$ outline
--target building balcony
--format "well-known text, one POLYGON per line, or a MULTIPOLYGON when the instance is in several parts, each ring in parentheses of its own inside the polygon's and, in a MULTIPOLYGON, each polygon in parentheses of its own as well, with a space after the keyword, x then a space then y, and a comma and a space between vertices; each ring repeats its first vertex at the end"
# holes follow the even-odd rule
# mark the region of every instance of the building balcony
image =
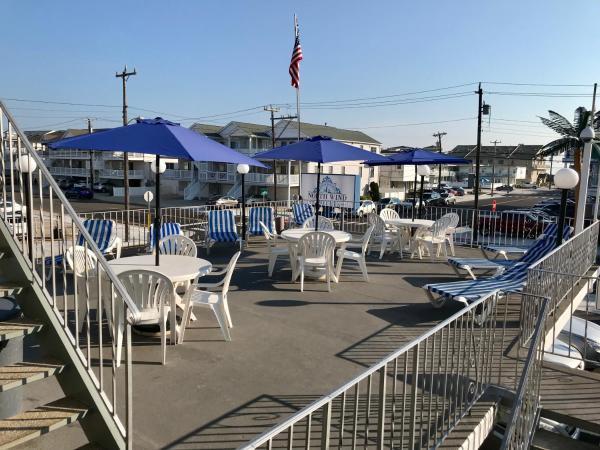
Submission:
MULTIPOLYGON (((116 178, 123 179, 124 175, 124 171, 120 169, 101 169, 99 174, 101 178, 116 178)), ((144 170, 129 170, 128 175, 130 179, 144 179, 144 170)))
POLYGON ((236 173, 232 172, 203 171, 198 173, 198 181, 210 182, 229 183, 233 184, 236 180, 236 173))
POLYGON ((166 179, 183 180, 188 180, 188 181, 192 179, 192 170, 183 170, 171 169, 167 169, 162 176, 166 179))
MULTIPOLYGON (((259 173, 248 173, 245 178, 245 182, 249 184, 265 185, 269 185, 269 186, 274 184, 273 174, 259 173)), ((288 182, 288 174, 277 174, 277 184, 283 186, 287 186, 288 182)), ((290 178, 290 186, 299 186, 299 176, 292 174, 290 178)))
POLYGON ((77 176, 86 177, 90 175, 89 169, 85 168, 58 167, 54 167, 50 166, 52 167, 48 167, 49 172, 54 176, 77 176))
POLYGON ((89 159, 90 156, 89 151, 81 150, 51 150, 47 152, 48 159, 89 159))

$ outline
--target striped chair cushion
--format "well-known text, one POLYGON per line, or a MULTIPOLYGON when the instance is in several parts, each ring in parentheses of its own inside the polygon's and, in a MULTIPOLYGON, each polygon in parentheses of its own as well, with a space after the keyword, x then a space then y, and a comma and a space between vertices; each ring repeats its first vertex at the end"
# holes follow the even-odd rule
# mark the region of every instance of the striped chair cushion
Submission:
POLYGON ((274 226, 274 213, 273 208, 269 207, 251 207, 249 214, 248 233, 255 236, 264 234, 259 222, 263 222, 266 226, 271 234, 275 233, 274 226))
MULTIPOLYGON (((113 220, 97 219, 86 219, 83 223, 84 227, 89 233, 101 252, 105 253, 107 249, 112 246, 116 237, 116 224, 113 220)), ((54 265, 61 265, 64 257, 63 255, 58 255, 54 257, 54 265)), ((77 245, 84 246, 85 240, 83 235, 79 234, 77 240, 77 245)), ((45 265, 52 265, 52 257, 45 257, 45 265)))
MULTIPOLYGON (((174 222, 166 222, 161 224, 159 236, 159 241, 164 238, 171 235, 182 235, 181 224, 174 222)), ((149 241, 150 249, 154 248, 155 241, 154 228, 154 224, 151 224, 150 229, 149 241)))
POLYGON ((214 210, 209 212, 208 223, 208 238, 213 241, 218 242, 234 242, 239 239, 233 213, 231 210, 214 210))
POLYGON ((297 225, 301 225, 310 217, 314 215, 314 211, 312 205, 305 203, 296 203, 292 205, 294 221, 297 225))

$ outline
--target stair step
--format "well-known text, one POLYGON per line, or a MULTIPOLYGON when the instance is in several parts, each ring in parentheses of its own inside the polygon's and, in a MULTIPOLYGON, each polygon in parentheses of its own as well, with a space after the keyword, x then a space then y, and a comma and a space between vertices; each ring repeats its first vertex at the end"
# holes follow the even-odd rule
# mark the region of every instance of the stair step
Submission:
POLYGON ((579 450, 598 449, 598 447, 582 441, 572 439, 546 430, 538 429, 535 433, 531 448, 537 450, 559 450, 572 448, 576 448, 579 450))
POLYGON ((23 287, 22 284, 14 283, 6 281, 0 281, 0 295, 2 296, 6 296, 10 295, 14 293, 18 293, 23 287))
POLYGON ((0 449, 10 448, 28 441, 67 425, 85 416, 89 409, 77 401, 69 398, 64 398, 22 413, 7 419, 0 420, 0 449))
POLYGON ((16 319, 14 320, 0 322, 0 342, 28 335, 37 332, 42 328, 42 324, 28 320, 24 319, 16 319))
POLYGON ((18 387, 27 384, 49 377, 61 372, 65 366, 59 363, 41 362, 36 363, 28 362, 20 362, 0 367, 0 392, 4 392, 18 387))

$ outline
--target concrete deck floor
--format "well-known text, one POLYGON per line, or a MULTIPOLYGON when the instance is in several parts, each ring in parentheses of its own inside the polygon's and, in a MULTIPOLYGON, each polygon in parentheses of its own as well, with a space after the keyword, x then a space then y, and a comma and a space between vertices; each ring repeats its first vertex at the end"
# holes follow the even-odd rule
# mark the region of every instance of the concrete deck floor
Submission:
MULTIPOLYGON (((196 309, 198 319, 187 331, 185 344, 167 348, 167 366, 160 365, 160 341, 134 335, 133 358, 135 448, 218 449, 236 448, 309 403, 347 381, 368 366, 460 309, 460 305, 450 303, 442 309, 433 309, 421 287, 426 283, 456 279, 454 272, 442 261, 399 259, 397 255, 386 255, 382 261, 370 256, 368 263, 370 282, 366 284, 352 261, 342 273, 341 281, 328 293, 324 282, 308 282, 303 293, 299 292, 299 284, 290 284, 290 271, 286 260, 279 260, 273 278, 267 278, 265 248, 261 241, 253 241, 243 254, 233 278, 229 301, 233 321, 232 342, 224 342, 216 321, 209 310, 196 309)), ((77 424, 34 442, 41 448, 74 448, 73 442, 86 442, 77 424)), ((215 247, 208 258, 202 249, 199 256, 210 259, 216 266, 224 265, 236 249, 232 247, 215 247)), ((27 396, 32 402, 40 399, 44 383, 40 383, 27 396)), ((472 249, 458 249, 459 256, 480 255, 472 249)))

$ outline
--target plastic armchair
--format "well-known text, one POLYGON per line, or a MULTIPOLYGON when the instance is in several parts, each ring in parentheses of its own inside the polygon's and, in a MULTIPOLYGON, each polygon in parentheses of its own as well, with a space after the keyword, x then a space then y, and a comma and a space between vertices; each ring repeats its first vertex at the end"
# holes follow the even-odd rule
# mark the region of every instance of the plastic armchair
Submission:
POLYGON ((335 249, 336 243, 335 239, 330 234, 320 231, 314 231, 302 236, 298 242, 298 249, 297 264, 300 277, 300 291, 303 292, 304 288, 304 278, 306 268, 320 269, 324 269, 328 287, 328 291, 331 292, 331 278, 333 271, 333 254, 335 249))
POLYGON ((366 264, 366 254, 370 238, 375 227, 375 226, 371 224, 360 240, 356 241, 352 240, 348 242, 345 249, 339 249, 337 252, 338 261, 337 262, 336 276, 339 282, 343 261, 346 259, 350 259, 356 261, 361 269, 364 280, 368 283, 369 279, 366 264), (352 251, 351 248, 355 248, 358 247, 361 251, 352 251))
POLYGON ((447 214, 436 220, 430 228, 425 228, 418 230, 414 237, 415 247, 412 252, 411 257, 417 252, 420 260, 422 259, 423 253, 423 247, 425 247, 428 251, 433 262, 434 259, 434 246, 437 246, 436 256, 439 257, 442 247, 447 258, 446 237, 447 230, 454 219, 451 214, 447 214))
POLYGON ((269 254, 268 265, 268 276, 271 277, 277 260, 278 256, 289 256, 289 250, 287 247, 277 246, 275 241, 279 240, 278 235, 270 233, 268 227, 260 220, 259 224, 263 232, 267 245, 269 254))
MULTIPOLYGON (((97 278, 97 266, 98 264, 96 255, 89 249, 83 246, 77 246, 68 248, 65 254, 66 261, 70 270, 75 278, 74 282, 76 285, 76 303, 77 309, 76 313, 77 321, 76 327, 81 331, 85 322, 85 319, 89 319, 90 306, 94 303, 98 304, 98 289, 90 289, 88 284, 93 279, 97 278), (86 308, 81 304, 85 299, 86 308)), ((98 285, 96 283, 91 286, 98 285)))
POLYGON ((385 252, 388 248, 392 251, 398 243, 398 236, 395 232, 386 229, 385 221, 381 217, 374 213, 370 213, 367 217, 369 225, 373 225, 374 227, 368 248, 369 252, 372 251, 374 246, 379 245, 379 259, 382 259, 385 252))
MULTIPOLYGON (((325 217, 320 215, 318 222, 318 231, 332 231, 335 229, 332 221, 325 217)), ((302 228, 306 229, 310 229, 314 230, 315 228, 316 216, 312 216, 307 219, 303 222, 302 228)))
POLYGON ((197 246, 193 240, 183 235, 170 235, 160 240, 159 245, 159 250, 160 254, 179 255, 195 257, 197 256, 197 246))
MULTIPOLYGON (((131 324, 134 325, 141 325, 158 324, 160 328, 162 352, 162 364, 166 364, 166 340, 167 332, 166 327, 168 318, 170 325, 170 342, 175 345, 177 329, 175 299, 176 293, 172 282, 165 276, 157 272, 148 270, 132 270, 123 272, 118 277, 133 301, 141 312, 140 317, 131 324)), ((120 356, 123 324, 121 323, 118 331, 121 335, 117 342, 117 360, 120 361, 120 356)), ((121 316, 119 322, 124 321, 121 316)))
POLYGON ((231 341, 230 330, 233 326, 230 313, 228 306, 227 297, 232 276, 237 262, 241 253, 238 251, 233 255, 226 268, 220 271, 211 272, 208 276, 219 275, 225 275, 221 280, 215 283, 200 283, 199 279, 205 275, 199 274, 189 288, 184 297, 185 310, 182 320, 182 326, 179 343, 183 343, 186 329, 190 320, 193 306, 206 307, 212 310, 218 322, 224 337, 225 341, 231 341), (220 288, 220 292, 213 292, 215 288, 220 288))
POLYGON ((454 239, 454 235, 457 230, 457 227, 459 223, 460 219, 459 215, 455 213, 449 213, 444 216, 449 216, 449 223, 448 227, 446 231, 446 241, 450 248, 450 252, 452 256, 455 256, 454 239))

